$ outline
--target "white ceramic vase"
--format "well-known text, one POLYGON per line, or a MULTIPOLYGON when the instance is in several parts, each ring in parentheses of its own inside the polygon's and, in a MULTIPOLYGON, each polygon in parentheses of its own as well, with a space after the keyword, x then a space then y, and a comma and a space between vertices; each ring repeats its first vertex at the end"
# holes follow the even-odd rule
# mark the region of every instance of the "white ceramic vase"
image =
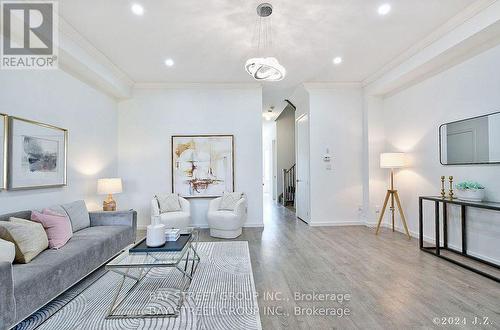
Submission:
POLYGON ((165 232, 165 225, 161 224, 153 224, 147 226, 146 246, 150 247, 158 247, 164 245, 166 241, 165 232))
POLYGON ((480 202, 484 200, 485 190, 483 189, 457 189, 457 197, 462 200, 477 202, 480 202))

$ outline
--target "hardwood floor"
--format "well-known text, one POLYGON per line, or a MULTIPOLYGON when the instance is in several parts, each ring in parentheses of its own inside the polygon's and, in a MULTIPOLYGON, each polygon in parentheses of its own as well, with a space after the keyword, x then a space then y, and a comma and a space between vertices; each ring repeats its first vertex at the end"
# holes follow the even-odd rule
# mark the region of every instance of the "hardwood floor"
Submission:
MULTIPOLYGON (((263 329, 350 329, 467 328, 500 328, 500 285, 491 280, 420 251, 417 240, 408 241, 403 234, 384 229, 379 236, 374 236, 374 230, 366 227, 311 227, 296 218, 290 210, 270 202, 266 202, 264 214, 265 229, 245 228, 243 235, 236 240, 248 240, 263 329), (304 296, 298 301, 297 295, 314 293, 321 294, 338 294, 327 298, 343 298, 347 301, 317 301, 326 297, 315 296, 315 301, 311 301, 310 296, 304 296), (490 325, 472 324, 476 322, 484 322, 486 317, 490 325), (329 315, 309 315, 314 312, 323 312, 329 315), (452 321, 452 325, 443 323, 452 321)), ((209 236, 207 230, 202 230, 200 241, 218 241, 209 236)))

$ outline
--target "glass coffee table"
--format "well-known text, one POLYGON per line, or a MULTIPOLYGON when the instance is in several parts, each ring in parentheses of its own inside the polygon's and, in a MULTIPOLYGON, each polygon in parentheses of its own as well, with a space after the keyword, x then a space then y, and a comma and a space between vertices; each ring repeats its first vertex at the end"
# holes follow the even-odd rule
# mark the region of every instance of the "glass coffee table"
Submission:
MULTIPOLYGON (((155 248, 141 252, 130 252, 130 250, 143 245, 145 238, 134 245, 129 247, 105 266, 106 270, 119 274, 121 278, 118 282, 113 298, 112 302, 108 310, 106 319, 141 318, 152 318, 177 317, 183 304, 185 296, 188 290, 200 260, 197 250, 198 236, 198 230, 195 228, 187 228, 180 233, 189 236, 183 247, 177 251, 165 251, 157 252, 155 248), (161 308, 153 306, 145 306, 131 313, 121 308, 122 305, 127 304, 127 300, 131 297, 141 301, 148 301, 148 297, 134 297, 142 292, 136 292, 141 285, 148 274, 153 269, 160 270, 169 267, 172 271, 165 276, 181 275, 180 286, 168 288, 176 292, 175 297, 177 301, 176 305, 172 312, 166 312, 161 308)), ((145 294, 154 295, 154 292, 146 292, 145 294)))

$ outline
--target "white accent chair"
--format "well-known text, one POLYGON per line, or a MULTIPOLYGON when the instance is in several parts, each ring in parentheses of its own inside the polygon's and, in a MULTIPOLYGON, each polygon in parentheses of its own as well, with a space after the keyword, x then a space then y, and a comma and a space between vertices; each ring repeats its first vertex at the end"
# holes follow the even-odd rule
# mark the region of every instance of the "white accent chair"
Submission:
POLYGON ((179 196, 179 202, 181 207, 181 211, 170 212, 160 213, 158 202, 156 198, 151 199, 151 224, 164 224, 168 228, 174 228, 183 229, 189 226, 191 221, 190 206, 190 202, 186 199, 179 196))
POLYGON ((245 197, 242 197, 237 203, 234 211, 224 210, 219 210, 220 204, 222 200, 221 196, 210 201, 207 216, 208 222, 210 229, 210 236, 218 238, 224 238, 229 239, 239 237, 242 233, 242 228, 247 216, 247 201, 245 197))

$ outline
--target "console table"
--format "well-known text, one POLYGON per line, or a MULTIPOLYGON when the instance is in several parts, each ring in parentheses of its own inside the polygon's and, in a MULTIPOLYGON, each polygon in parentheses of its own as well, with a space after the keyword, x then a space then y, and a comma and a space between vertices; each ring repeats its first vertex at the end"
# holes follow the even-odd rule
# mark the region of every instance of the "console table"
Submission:
POLYGON ((435 196, 421 196, 419 199, 419 245, 421 250, 446 260, 489 278, 494 280, 500 283, 500 278, 448 257, 441 254, 441 250, 449 251, 495 268, 500 270, 500 265, 492 263, 488 261, 468 254, 467 251, 467 208, 473 208, 486 209, 496 211, 500 211, 500 203, 484 202, 472 202, 455 199, 444 198, 435 196), (461 251, 448 247, 448 232, 447 228, 448 224, 448 204, 457 205, 461 206, 461 230, 462 242, 461 251), (424 200, 434 202, 435 214, 435 246, 424 246, 423 235, 423 227, 424 221, 423 208, 424 200), (440 232, 440 204, 443 203, 443 244, 441 247, 440 232))

